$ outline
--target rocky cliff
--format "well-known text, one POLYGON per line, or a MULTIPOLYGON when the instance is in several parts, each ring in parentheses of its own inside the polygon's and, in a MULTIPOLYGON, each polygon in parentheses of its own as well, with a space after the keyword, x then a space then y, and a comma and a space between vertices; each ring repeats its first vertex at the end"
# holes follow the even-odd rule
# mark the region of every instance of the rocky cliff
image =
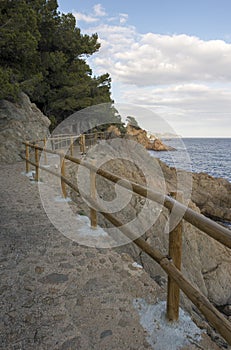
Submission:
POLYGON ((126 136, 127 138, 135 141, 138 142, 146 148, 146 149, 151 150, 160 151, 164 151, 173 150, 173 148, 164 144, 161 140, 157 138, 153 139, 150 139, 147 134, 147 131, 143 129, 135 127, 129 124, 126 127, 126 136))
POLYGON ((24 151, 24 146, 22 145, 22 141, 31 140, 37 140, 42 139, 49 134, 49 129, 50 122, 48 118, 42 114, 42 112, 37 108, 35 104, 31 103, 27 95, 21 93, 18 103, 13 103, 9 101, 3 100, 0 101, 0 161, 9 163, 21 160, 20 156, 20 152, 24 151))

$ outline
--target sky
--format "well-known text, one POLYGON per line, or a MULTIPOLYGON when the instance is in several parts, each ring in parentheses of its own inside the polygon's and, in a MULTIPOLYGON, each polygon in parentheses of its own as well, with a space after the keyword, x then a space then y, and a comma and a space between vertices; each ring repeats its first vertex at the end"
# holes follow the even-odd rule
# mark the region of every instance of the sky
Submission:
MULTIPOLYGON (((231 0, 144 0, 140 1, 122 0, 111 1, 107 0, 58 0, 60 12, 71 12, 75 16, 77 24, 82 33, 92 34, 97 32, 101 46, 100 50, 87 60, 95 76, 108 72, 112 80, 112 97, 117 104, 125 104, 142 107, 156 114, 176 133, 184 137, 231 137, 231 27, 230 22, 231 0)), ((151 132, 157 132, 154 119, 147 112, 148 118, 139 114, 134 116, 142 127, 151 132)))

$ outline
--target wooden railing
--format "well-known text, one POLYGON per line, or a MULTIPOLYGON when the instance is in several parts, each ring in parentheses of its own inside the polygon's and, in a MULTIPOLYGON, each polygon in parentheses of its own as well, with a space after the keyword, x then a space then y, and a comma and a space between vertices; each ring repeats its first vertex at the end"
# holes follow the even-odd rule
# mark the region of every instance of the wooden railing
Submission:
POLYGON ((95 145, 98 141, 99 140, 106 139, 109 137, 110 133, 105 131, 106 132, 98 132, 82 134, 78 135, 72 134, 55 134, 48 138, 44 138, 33 142, 34 144, 43 145, 44 148, 46 148, 48 140, 52 149, 53 150, 65 148, 64 149, 70 148, 70 153, 73 157, 74 153, 74 148, 78 146, 78 150, 82 153, 86 153, 86 149, 91 147, 95 145))
POLYGON ((163 205, 171 212, 174 206, 174 214, 182 218, 228 248, 231 248, 231 234, 229 230, 213 221, 185 206, 174 198, 154 191, 139 184, 129 181, 109 172, 90 164, 82 159, 76 158, 71 155, 45 148, 29 142, 24 142, 26 148, 25 157, 21 157, 26 161, 26 171, 28 172, 31 164, 35 167, 35 180, 39 181, 39 168, 61 179, 61 185, 63 196, 66 197, 66 184, 76 192, 79 191, 78 187, 66 178, 65 169, 65 159, 87 168, 90 170, 91 195, 86 197, 91 207, 91 225, 93 229, 97 226, 97 212, 100 213, 116 227, 120 229, 122 233, 130 239, 143 251, 159 264, 168 275, 167 315, 168 321, 177 321, 179 316, 179 292, 181 289, 184 293, 201 312, 208 321, 227 342, 231 345, 231 324, 209 301, 204 295, 187 280, 181 272, 182 234, 182 219, 169 236, 169 252, 167 256, 162 254, 160 251, 152 247, 142 238, 133 233, 116 218, 111 214, 105 212, 95 200, 96 186, 95 178, 97 174, 116 184, 119 180, 119 185, 136 194, 163 205), (50 154, 57 154, 60 158, 60 165, 61 173, 58 173, 40 164, 38 153, 39 151, 50 154), (29 149, 34 149, 35 155, 33 162, 30 158, 30 153, 29 149))

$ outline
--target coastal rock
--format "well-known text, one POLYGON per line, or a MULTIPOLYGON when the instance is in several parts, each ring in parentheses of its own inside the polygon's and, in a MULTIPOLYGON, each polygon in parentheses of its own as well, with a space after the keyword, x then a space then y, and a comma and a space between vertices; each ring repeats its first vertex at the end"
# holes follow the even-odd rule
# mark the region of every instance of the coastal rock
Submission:
POLYGON ((231 222, 231 183, 224 179, 219 178, 215 178, 205 173, 200 173, 198 174, 193 174, 193 185, 192 198, 193 202, 197 204, 203 214, 211 218, 216 219, 223 221, 227 221, 231 222))
POLYGON ((31 140, 35 141, 36 140, 42 139, 48 135, 50 122, 48 118, 37 108, 35 104, 31 103, 29 97, 21 92, 18 103, 14 103, 6 100, 0 100, 0 161, 8 163, 21 160, 20 153, 24 151, 25 147, 22 143, 22 141, 31 140))
POLYGON ((177 187, 177 178, 185 176, 184 186, 181 190, 184 192, 192 186, 191 196, 191 200, 195 203, 200 210, 202 214, 215 220, 223 222, 226 221, 231 223, 231 183, 225 179, 219 178, 215 178, 205 173, 188 173, 186 171, 178 170, 172 167, 167 166, 165 163, 159 160, 160 165, 165 178, 167 188, 168 192, 176 191, 177 187), (187 176, 189 174, 192 176, 187 176))
POLYGON ((135 141, 140 143, 142 145, 147 149, 149 150, 162 151, 166 151, 173 150, 175 149, 171 147, 166 145, 159 139, 153 139, 155 140, 150 139, 147 135, 147 131, 138 127, 133 126, 129 124, 126 127, 126 136, 127 138, 135 141))
POLYGON ((166 145, 167 144, 164 144, 160 139, 156 139, 152 141, 149 141, 148 145, 145 147, 149 150, 161 151, 165 151, 174 150, 174 148, 166 145))

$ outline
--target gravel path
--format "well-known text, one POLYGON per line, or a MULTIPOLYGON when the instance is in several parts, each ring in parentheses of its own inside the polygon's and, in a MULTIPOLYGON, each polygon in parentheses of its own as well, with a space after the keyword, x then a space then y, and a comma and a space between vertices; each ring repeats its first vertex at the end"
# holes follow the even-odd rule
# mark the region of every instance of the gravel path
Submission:
MULTIPOLYGON (((33 183, 23 174, 24 168, 23 162, 10 165, 1 164, 0 176, 1 210, 1 254, 0 259, 1 279, 0 292, 1 313, 0 328, 1 334, 0 345, 1 349, 77 350, 81 349, 88 350, 93 349, 100 350, 113 349, 118 350, 129 349, 133 350, 152 349, 146 338, 147 334, 140 324, 139 314, 132 305, 136 298, 145 298, 147 303, 154 304, 158 298, 166 299, 163 291, 147 274, 144 270, 132 266, 133 261, 127 254, 118 255, 114 250, 89 248, 79 245, 60 234, 49 221, 40 202, 37 184, 33 183)), ((190 349, 199 348, 192 345, 190 349)), ((216 349, 211 345, 209 349, 216 349)))

